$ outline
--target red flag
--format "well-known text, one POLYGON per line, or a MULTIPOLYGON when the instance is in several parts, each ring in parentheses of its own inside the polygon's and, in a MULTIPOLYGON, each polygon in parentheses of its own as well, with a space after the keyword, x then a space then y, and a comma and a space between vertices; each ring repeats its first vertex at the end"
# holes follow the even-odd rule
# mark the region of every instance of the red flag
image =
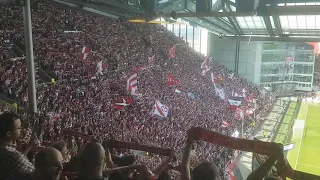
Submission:
POLYGON ((117 110, 121 110, 126 106, 130 105, 132 103, 132 99, 128 97, 124 97, 120 100, 114 100, 112 101, 113 107, 114 108, 117 110))
POLYGON ((180 81, 173 76, 174 75, 168 74, 167 75, 167 79, 168 85, 176 85, 180 84, 180 81))
POLYGON ((170 48, 168 52, 168 58, 169 60, 175 57, 175 46, 171 48, 170 48))

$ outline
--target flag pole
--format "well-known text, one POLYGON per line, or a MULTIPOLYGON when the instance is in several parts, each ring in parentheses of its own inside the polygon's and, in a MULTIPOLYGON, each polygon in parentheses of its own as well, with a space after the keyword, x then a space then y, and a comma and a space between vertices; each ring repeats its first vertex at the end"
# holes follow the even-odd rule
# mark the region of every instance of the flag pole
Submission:
POLYGON ((245 137, 244 136, 244 120, 245 118, 243 116, 241 123, 241 138, 245 137))
MULTIPOLYGON (((227 178, 227 174, 226 171, 227 173, 226 169, 227 167, 226 160, 226 156, 227 152, 226 154, 226 149, 224 146, 224 167, 225 171, 224 176, 226 180, 227 178)), ((228 136, 228 131, 225 130, 225 135, 228 136)))

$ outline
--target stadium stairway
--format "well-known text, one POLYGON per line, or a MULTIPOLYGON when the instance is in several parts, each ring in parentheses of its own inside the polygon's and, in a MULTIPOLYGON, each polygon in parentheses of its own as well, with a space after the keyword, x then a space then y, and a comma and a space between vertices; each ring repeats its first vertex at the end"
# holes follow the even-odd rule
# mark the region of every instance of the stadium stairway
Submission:
MULTIPOLYGON (((282 118, 285 114, 283 111, 285 106, 283 106, 281 101, 284 101, 279 99, 277 101, 268 115, 266 119, 262 124, 261 127, 257 127, 255 131, 255 137, 263 141, 270 141, 273 136, 274 132, 275 129, 280 122, 282 118), (263 132, 265 131, 268 135, 264 137, 263 132)), ((252 153, 250 152, 243 152, 239 155, 238 160, 237 167, 239 172, 237 173, 241 173, 242 179, 246 179, 252 171, 252 153)))
POLYGON ((36 78, 35 76, 36 80, 36 85, 40 84, 45 83, 51 82, 51 77, 37 64, 39 63, 35 63, 35 72, 36 76, 35 74, 36 78))
POLYGON ((5 45, 8 50, 13 54, 16 56, 14 57, 25 57, 25 54, 16 44, 12 43, 8 43, 5 45))

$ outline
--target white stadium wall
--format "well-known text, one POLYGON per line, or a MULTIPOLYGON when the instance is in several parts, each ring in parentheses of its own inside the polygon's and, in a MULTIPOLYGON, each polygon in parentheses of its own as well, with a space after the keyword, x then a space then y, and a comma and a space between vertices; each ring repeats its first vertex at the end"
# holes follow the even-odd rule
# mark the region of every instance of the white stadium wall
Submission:
MULTIPOLYGON (((246 78, 249 81, 258 84, 260 83, 261 59, 262 42, 247 42, 241 41, 240 46, 239 63, 238 72, 239 76, 246 78)), ((215 62, 224 66, 231 71, 235 71, 235 62, 236 44, 236 40, 231 40, 224 38, 218 38, 220 37, 209 32, 208 41, 208 55, 212 57, 215 62)))

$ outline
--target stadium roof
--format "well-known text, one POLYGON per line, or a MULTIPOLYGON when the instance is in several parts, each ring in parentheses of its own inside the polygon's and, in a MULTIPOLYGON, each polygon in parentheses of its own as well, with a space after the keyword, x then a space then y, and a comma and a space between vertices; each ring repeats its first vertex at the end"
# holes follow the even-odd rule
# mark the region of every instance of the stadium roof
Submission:
POLYGON ((195 0, 156 0, 156 4, 151 4, 149 0, 52 0, 54 1, 95 13, 111 17, 124 17, 134 19, 138 17, 145 17, 150 13, 150 7, 154 6, 157 13, 157 17, 164 17, 168 20, 172 11, 177 12, 178 20, 188 21, 190 25, 199 26, 207 29, 212 32, 225 37, 256 40, 265 41, 289 41, 318 42, 320 37, 320 0, 272 0, 266 1, 267 13, 259 16, 255 16, 251 13, 247 13, 237 12, 235 0, 212 0, 212 12, 206 13, 195 13, 196 7, 195 0))

